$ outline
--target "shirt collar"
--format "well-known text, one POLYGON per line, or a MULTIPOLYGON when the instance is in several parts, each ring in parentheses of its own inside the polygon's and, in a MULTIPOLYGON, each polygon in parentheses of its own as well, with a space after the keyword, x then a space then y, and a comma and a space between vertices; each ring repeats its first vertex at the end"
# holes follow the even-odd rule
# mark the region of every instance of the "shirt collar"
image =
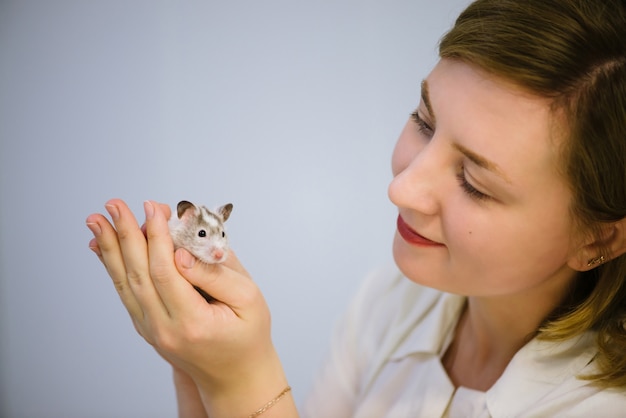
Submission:
MULTIPOLYGON (((507 397, 504 393, 511 393, 511 387, 518 387, 522 381, 530 383, 518 390, 516 397, 523 405, 528 406, 528 399, 541 396, 551 387, 558 386, 568 379, 573 379, 571 384, 580 386, 590 383, 585 380, 578 379, 577 376, 594 372, 588 370, 597 352, 595 343, 596 333, 587 332, 579 336, 562 342, 546 341, 535 337, 517 352, 499 379, 488 391, 488 398, 492 404, 494 399, 508 399, 507 402, 515 402, 507 397), (528 393, 522 394, 522 389, 528 393)), ((401 342, 390 356, 390 361, 397 361, 407 356, 418 354, 426 354, 439 355, 451 337, 467 297, 442 292, 432 289, 415 285, 405 290, 404 297, 398 304, 397 323, 389 327, 397 333, 401 342)))
POLYGON ((562 342, 547 341, 536 338, 532 340, 521 349, 513 358, 498 381, 487 391, 487 400, 488 408, 492 416, 497 416, 521 414, 527 411, 529 406, 538 403, 544 398, 561 396, 582 386, 591 384, 588 380, 580 379, 580 377, 595 372, 593 360, 598 352, 595 342, 596 332, 587 332, 579 336, 562 342))

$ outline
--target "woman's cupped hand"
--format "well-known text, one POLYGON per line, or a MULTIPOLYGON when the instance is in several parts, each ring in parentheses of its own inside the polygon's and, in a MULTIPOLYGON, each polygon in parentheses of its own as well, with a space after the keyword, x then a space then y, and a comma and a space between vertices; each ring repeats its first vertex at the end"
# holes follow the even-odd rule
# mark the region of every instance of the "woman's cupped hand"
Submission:
POLYGON ((168 229, 168 219, 171 213, 168 206, 150 201, 144 203, 145 225, 141 227, 127 205, 119 199, 112 199, 104 205, 113 223, 101 214, 92 214, 87 219, 87 225, 94 235, 89 245, 103 263, 137 331, 166 360, 174 367, 175 372, 184 372, 197 385, 208 412, 225 408, 232 412, 232 405, 239 403, 244 412, 284 387, 286 380, 271 340, 269 309, 258 287, 231 250, 225 263, 209 265, 198 261, 184 249, 175 250, 168 229), (208 302, 193 286, 201 288, 214 299, 208 302))

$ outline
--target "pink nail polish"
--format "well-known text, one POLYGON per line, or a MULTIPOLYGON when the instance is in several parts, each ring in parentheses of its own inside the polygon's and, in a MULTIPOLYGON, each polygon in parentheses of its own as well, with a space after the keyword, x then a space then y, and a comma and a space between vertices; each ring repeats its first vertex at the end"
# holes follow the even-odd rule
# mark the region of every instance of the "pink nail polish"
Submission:
POLYGON ((146 216, 147 219, 152 218, 154 217, 154 213, 155 213, 154 207, 150 201, 145 201, 144 204, 144 208, 146 216))
POLYGON ((102 229, 100 229, 100 225, 94 222, 87 222, 87 228, 96 236, 100 235, 102 233, 102 229))
POLYGON ((105 205, 105 207, 107 211, 110 215, 114 221, 118 219, 119 219, 119 212, 116 206, 109 204, 107 205, 105 205))
POLYGON ((96 236, 100 235, 102 231, 101 230, 100 226, 96 223, 89 222, 85 224, 87 225, 87 226, 95 236, 96 236))
POLYGON ((101 256, 101 252, 99 248, 100 247, 94 246, 89 246, 90 250, 92 250, 96 255, 101 256))

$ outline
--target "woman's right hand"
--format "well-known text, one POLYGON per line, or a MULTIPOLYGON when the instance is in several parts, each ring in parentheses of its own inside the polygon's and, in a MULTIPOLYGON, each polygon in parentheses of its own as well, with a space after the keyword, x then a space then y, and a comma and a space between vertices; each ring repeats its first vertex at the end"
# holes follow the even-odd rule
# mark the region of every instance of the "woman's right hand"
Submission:
MULTIPOLYGON (((113 221, 113 225, 101 214, 92 214, 86 220, 95 237, 89 244, 106 268, 139 334, 159 352, 173 367, 187 375, 196 385, 207 413, 212 417, 231 416, 248 416, 274 398, 288 385, 281 364, 271 340, 269 310, 261 292, 232 251, 225 263, 210 265, 198 262, 184 249, 174 250, 167 223, 170 208, 148 201, 144 205, 146 215, 145 236, 125 202, 115 199, 108 202, 106 207, 113 221), (209 304, 192 286, 199 287, 216 299, 209 304)), ((297 416, 292 396, 288 394, 262 416, 297 416)))

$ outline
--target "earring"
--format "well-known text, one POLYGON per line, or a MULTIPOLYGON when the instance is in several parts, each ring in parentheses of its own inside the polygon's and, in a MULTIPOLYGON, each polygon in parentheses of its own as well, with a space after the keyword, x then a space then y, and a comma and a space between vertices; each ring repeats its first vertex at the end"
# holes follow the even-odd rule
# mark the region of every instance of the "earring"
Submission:
POLYGON ((605 258, 602 254, 601 256, 595 257, 589 260, 587 264, 588 267, 594 266, 600 264, 602 264, 605 260, 605 258))

